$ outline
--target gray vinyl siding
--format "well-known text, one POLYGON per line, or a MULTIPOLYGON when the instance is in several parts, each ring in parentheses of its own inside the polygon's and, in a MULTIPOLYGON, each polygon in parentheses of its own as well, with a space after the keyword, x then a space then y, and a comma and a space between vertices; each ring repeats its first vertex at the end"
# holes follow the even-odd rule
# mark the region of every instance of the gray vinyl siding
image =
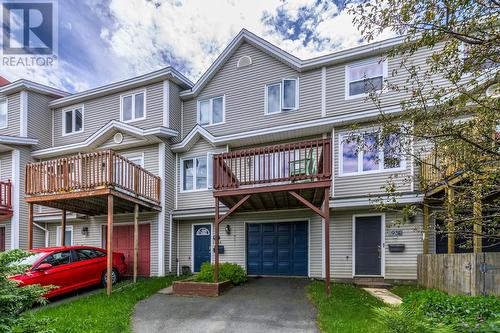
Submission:
POLYGON ((15 184, 12 186, 19 186, 20 197, 18 198, 19 202, 19 244, 21 249, 27 249, 28 245, 28 233, 26 232, 28 229, 28 204, 24 201, 25 194, 24 190, 25 178, 25 165, 35 161, 31 156, 30 148, 22 147, 18 147, 20 154, 20 171, 19 169, 20 180, 19 184, 15 184))
POLYGON ((139 139, 135 137, 125 133, 121 133, 123 136, 123 141, 119 144, 115 143, 114 141, 114 137, 112 137, 99 146, 99 149, 105 149, 109 148, 114 149, 119 149, 120 144, 121 145, 125 145, 132 144, 140 142, 140 140, 139 139))
POLYGON ((52 112, 48 106, 48 102, 53 98, 40 94, 32 92, 28 92, 28 137, 38 139, 39 141, 38 145, 34 146, 33 150, 48 148, 52 146, 52 112))
POLYGON ((0 153, 0 180, 5 181, 11 179, 12 179, 12 153, 13 152, 9 151, 8 152, 4 152, 0 153))
POLYGON ((136 91, 146 89, 146 119, 130 122, 127 124, 146 129, 162 126, 163 122, 163 82, 159 82, 149 86, 111 95, 89 100, 75 106, 80 105, 84 105, 84 131, 80 133, 62 136, 62 118, 63 110, 71 109, 71 107, 61 108, 54 110, 54 139, 54 146, 58 146, 81 142, 112 120, 116 120, 120 121, 120 108, 121 100, 120 96, 136 91))
POLYGON ((214 207, 214 200, 212 190, 208 190, 185 192, 182 191, 182 171, 181 173, 183 159, 194 157, 205 156, 210 152, 215 153, 225 152, 227 148, 215 148, 208 143, 204 139, 200 139, 188 152, 178 155, 178 168, 177 175, 178 183, 177 196, 178 194, 176 210, 196 208, 214 207))
MULTIPOLYGON (((182 118, 181 114, 182 110, 182 102, 179 96, 181 89, 179 86, 169 81, 169 127, 181 133, 182 122, 182 118)), ((180 135, 174 138, 173 137, 173 142, 179 142, 181 139, 180 135)))
POLYGON ((165 248, 164 252, 165 264, 165 272, 175 273, 176 271, 175 258, 174 253, 170 254, 170 249, 174 252, 175 246, 175 239, 176 232, 174 229, 175 224, 171 225, 170 213, 174 210, 175 206, 175 156, 171 151, 168 144, 165 144, 165 172, 161 176, 163 183, 164 181, 165 190, 164 194, 165 198, 164 212, 165 216, 165 242, 164 240, 165 248), (170 256, 173 262, 170 264, 170 256), (172 244, 169 243, 172 238, 172 244), (169 235, 171 231, 173 235, 169 235), (169 270, 170 266, 172 270, 169 270))
POLYGON ((19 136, 20 134, 20 116, 21 112, 20 99, 20 92, 6 96, 0 96, 1 100, 2 99, 6 98, 8 107, 7 123, 7 127, 0 130, 0 135, 19 136))
POLYGON ((302 73, 299 73, 290 67, 251 45, 244 42, 227 61, 203 89, 198 97, 184 102, 184 118, 183 135, 187 134, 197 124, 197 101, 212 97, 225 95, 225 123, 205 127, 215 136, 271 127, 279 125, 301 122, 321 117, 321 69, 302 73), (265 116, 265 84, 279 82, 283 79, 299 77, 299 109, 265 116), (246 54, 252 58, 252 63, 249 67, 237 68, 236 66, 238 59, 246 54))
POLYGON ((411 182, 413 181, 411 171, 411 160, 406 160, 406 168, 401 171, 392 171, 388 170, 383 172, 341 176, 340 173, 340 159, 342 153, 339 146, 339 134, 343 131, 349 131, 349 128, 341 128, 335 129, 334 148, 333 160, 334 178, 333 182, 334 192, 334 197, 344 197, 370 195, 375 195, 386 194, 385 186, 392 182, 396 185, 399 192, 407 192, 411 190, 411 182))
POLYGON ((5 229, 5 250, 10 250, 11 248, 11 228, 10 219, 0 222, 0 227, 4 227, 5 229))
POLYGON ((45 237, 45 231, 41 230, 39 227, 35 226, 33 228, 33 248, 42 248, 46 247, 45 237))

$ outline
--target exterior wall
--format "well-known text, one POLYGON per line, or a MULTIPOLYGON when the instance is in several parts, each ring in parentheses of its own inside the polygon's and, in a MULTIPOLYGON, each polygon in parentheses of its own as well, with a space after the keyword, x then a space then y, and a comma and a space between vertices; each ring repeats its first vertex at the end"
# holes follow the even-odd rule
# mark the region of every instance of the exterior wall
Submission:
POLYGON ((20 126, 21 106, 21 102, 20 93, 16 93, 6 96, 2 96, 2 98, 6 98, 8 103, 7 128, 0 129, 0 135, 19 136, 20 134, 20 126))
POLYGON ((182 160, 186 158, 201 156, 206 156, 208 152, 215 153, 225 152, 227 148, 215 148, 202 139, 201 139, 195 144, 194 144, 190 151, 182 154, 178 154, 177 183, 177 205, 176 209, 180 210, 185 209, 199 208, 214 207, 214 201, 211 189, 205 190, 185 192, 181 191, 182 187, 182 179, 181 174, 182 164, 182 160))
POLYGON ((53 99, 44 95, 32 92, 28 92, 28 130, 27 128, 28 137, 38 139, 39 141, 38 145, 34 146, 33 150, 48 148, 52 146, 52 113, 48 106, 48 102, 53 99))
POLYGON ((141 128, 152 128, 161 126, 163 122, 163 82, 159 82, 145 87, 131 90, 126 92, 114 94, 86 101, 76 105, 84 105, 84 132, 65 136, 62 135, 62 111, 72 107, 67 107, 54 110, 54 146, 59 146, 81 142, 112 120, 120 120, 120 106, 121 100, 120 96, 135 91, 146 89, 146 119, 128 123, 141 128))
MULTIPOLYGON (((12 179, 12 154, 9 150, 9 152, 4 152, 0 153, 0 181, 4 181, 12 179)), ((11 245, 11 218, 0 222, 0 226, 5 227, 5 250, 10 249, 11 245)))
MULTIPOLYGON (((220 244, 225 246, 225 253, 220 255, 220 262, 233 262, 246 268, 246 238, 245 223, 258 222, 272 222, 309 220, 309 277, 324 278, 323 251, 324 246, 323 227, 321 219, 307 210, 295 210, 234 215, 223 222, 220 227, 220 244), (231 235, 227 235, 224 231, 227 224, 231 225, 231 235)), ((385 279, 416 279, 416 266, 417 254, 422 252, 421 216, 418 216, 414 223, 400 225, 399 221, 400 217, 394 212, 385 212, 385 219, 386 228, 385 235, 385 279), (405 244, 405 253, 389 253, 388 244, 405 244), (403 236, 397 237, 391 236, 391 230, 398 229, 403 230, 403 236)), ((353 275, 353 246, 352 242, 353 214, 380 214, 380 212, 366 209, 359 210, 339 211, 332 210, 330 224, 331 274, 333 279, 351 279, 353 275)), ((213 223, 213 219, 200 219, 196 220, 178 220, 179 246, 178 260, 181 266, 192 266, 192 224, 198 224, 213 223)))
MULTIPOLYGON (((181 88, 177 85, 169 81, 169 127, 181 133, 182 123, 182 102, 179 95, 181 88)), ((181 141, 181 137, 179 136, 172 139, 173 142, 177 142, 181 141)))
POLYGON ((28 234, 24 231, 28 229, 28 204, 24 201, 25 194, 24 190, 25 178, 25 167, 27 163, 34 162, 34 160, 31 156, 31 152, 30 148, 20 147, 16 149, 19 150, 19 155, 20 159, 19 164, 19 182, 14 185, 19 187, 19 198, 18 196, 19 204, 19 242, 20 248, 24 249, 28 249, 28 234))
POLYGON ((247 43, 243 43, 227 61, 200 93, 198 97, 184 102, 183 123, 183 137, 197 124, 197 100, 218 96, 225 95, 225 123, 205 127, 215 136, 271 127, 279 125, 301 122, 321 117, 321 70, 299 73, 281 62, 247 43), (265 84, 274 83, 286 78, 295 78, 299 76, 299 109, 278 114, 265 115, 265 84), (243 55, 250 55, 253 63, 248 67, 236 68, 237 60, 243 55))

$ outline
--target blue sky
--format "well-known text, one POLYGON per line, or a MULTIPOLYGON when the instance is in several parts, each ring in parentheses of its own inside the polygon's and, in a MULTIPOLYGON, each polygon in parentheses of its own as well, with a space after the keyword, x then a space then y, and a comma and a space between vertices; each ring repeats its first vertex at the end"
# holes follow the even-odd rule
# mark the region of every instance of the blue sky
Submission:
POLYGON ((245 28, 303 59, 358 45, 362 42, 359 34, 351 23, 352 19, 340 1, 300 0, 291 1, 269 0, 184 0, 65 0, 59 2, 59 60, 57 68, 1 68, 1 74, 10 80, 25 78, 73 92, 84 90, 158 69, 170 65, 174 66, 192 80, 196 81, 230 41, 241 29, 245 28))

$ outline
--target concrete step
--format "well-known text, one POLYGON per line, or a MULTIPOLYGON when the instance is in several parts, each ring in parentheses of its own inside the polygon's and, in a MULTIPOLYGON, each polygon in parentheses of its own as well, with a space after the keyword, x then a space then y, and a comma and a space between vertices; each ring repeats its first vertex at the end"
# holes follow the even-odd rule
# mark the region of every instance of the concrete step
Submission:
POLYGON ((360 277, 358 278, 354 278, 353 284, 358 287, 379 288, 391 288, 392 284, 389 283, 384 280, 384 278, 374 277, 360 277))

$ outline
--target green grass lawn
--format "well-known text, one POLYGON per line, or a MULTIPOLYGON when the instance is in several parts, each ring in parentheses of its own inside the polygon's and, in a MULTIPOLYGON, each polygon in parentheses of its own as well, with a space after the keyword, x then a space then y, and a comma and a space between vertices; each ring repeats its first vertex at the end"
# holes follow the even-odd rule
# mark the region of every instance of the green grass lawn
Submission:
POLYGON ((39 319, 47 319, 49 323, 47 329, 56 332, 104 332, 108 333, 117 332, 131 332, 131 316, 136 303, 150 296, 159 290, 168 286, 177 278, 173 277, 163 277, 159 278, 152 278, 141 280, 134 284, 129 281, 125 281, 114 287, 114 291, 109 298, 104 291, 80 298, 73 301, 56 306, 42 308, 31 311, 26 314, 27 316, 32 315, 39 319))
POLYGON ((383 325, 375 320, 373 309, 375 307, 385 307, 384 303, 373 297, 363 290, 347 284, 332 284, 331 297, 326 297, 324 289, 324 282, 312 282, 308 287, 308 294, 310 298, 316 306, 318 312, 318 316, 317 320, 319 328, 324 332, 332 333, 367 332, 375 333, 387 331, 383 325))
POLYGON ((409 294, 413 292, 424 290, 426 288, 422 288, 415 285, 398 285, 391 288, 390 291, 395 294, 402 298, 406 297, 409 294))

